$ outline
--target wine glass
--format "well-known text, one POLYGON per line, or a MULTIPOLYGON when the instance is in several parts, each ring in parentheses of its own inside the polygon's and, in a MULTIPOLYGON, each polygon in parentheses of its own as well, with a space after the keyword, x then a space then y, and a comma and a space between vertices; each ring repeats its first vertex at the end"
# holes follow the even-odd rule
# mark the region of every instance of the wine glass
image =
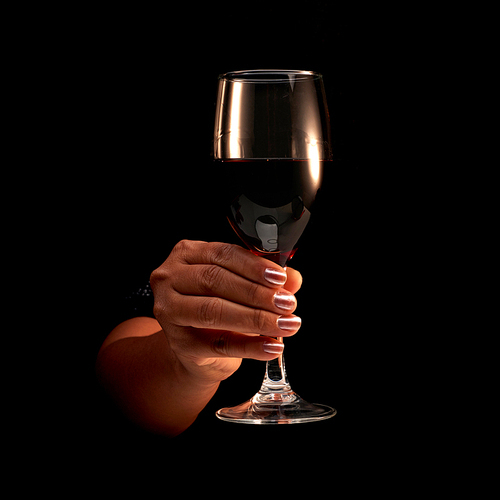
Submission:
MULTIPOLYGON (((254 253, 286 267, 296 250, 298 241, 309 221, 321 183, 324 166, 331 158, 329 118, 322 75, 311 71, 285 70, 252 70, 231 72, 219 76, 214 135, 214 158, 224 185, 227 218, 235 231, 248 248, 254 253)), ((286 375, 284 359, 282 355, 266 363, 266 371, 261 388, 253 398, 235 407, 223 408, 216 412, 218 418, 227 421, 256 424, 280 424, 310 422, 330 418, 336 414, 336 410, 324 405, 308 403, 292 390, 286 375)))

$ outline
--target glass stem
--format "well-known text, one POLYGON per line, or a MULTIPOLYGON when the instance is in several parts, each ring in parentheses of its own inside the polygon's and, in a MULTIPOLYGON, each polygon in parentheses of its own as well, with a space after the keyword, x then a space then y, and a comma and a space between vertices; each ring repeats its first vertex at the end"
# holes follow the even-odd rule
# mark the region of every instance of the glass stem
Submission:
MULTIPOLYGON (((283 354, 282 354, 277 358, 266 362, 266 372, 259 394, 268 394, 272 393, 276 394, 291 393, 292 391, 286 375, 285 364, 283 354)), ((283 343, 283 338, 278 337, 277 340, 283 343)))

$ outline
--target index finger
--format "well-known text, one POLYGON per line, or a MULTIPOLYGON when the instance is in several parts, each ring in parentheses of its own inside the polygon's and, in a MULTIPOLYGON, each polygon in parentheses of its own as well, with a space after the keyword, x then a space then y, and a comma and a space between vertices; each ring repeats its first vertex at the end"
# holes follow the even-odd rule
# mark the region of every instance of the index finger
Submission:
POLYGON ((208 242, 199 241, 183 240, 178 243, 174 249, 178 258, 188 264, 210 264, 217 265, 231 271, 252 281, 273 288, 277 288, 281 287, 286 283, 287 275, 286 271, 279 265, 266 259, 257 256, 245 249, 236 245, 217 242, 208 242))

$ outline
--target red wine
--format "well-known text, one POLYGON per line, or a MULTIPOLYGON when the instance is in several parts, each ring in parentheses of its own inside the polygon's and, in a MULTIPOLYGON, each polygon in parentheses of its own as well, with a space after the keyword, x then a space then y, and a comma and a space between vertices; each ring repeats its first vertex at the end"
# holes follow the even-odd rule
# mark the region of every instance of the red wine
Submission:
POLYGON ((253 253, 266 258, 283 266, 292 258, 297 248, 297 242, 308 224, 315 201, 318 195, 323 175, 324 160, 260 159, 258 160, 219 160, 215 162, 220 166, 223 194, 226 198, 226 214, 231 225, 240 238, 253 253))

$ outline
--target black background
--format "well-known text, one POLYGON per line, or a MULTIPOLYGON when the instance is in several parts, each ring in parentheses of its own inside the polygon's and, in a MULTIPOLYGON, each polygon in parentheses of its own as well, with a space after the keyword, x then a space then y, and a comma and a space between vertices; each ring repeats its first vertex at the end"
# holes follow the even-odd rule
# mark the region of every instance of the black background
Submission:
POLYGON ((409 436, 404 424, 412 413, 405 402, 409 381, 397 375, 409 358, 407 347, 401 349, 400 330, 411 336, 416 320, 407 316, 409 268, 415 250, 405 231, 412 218, 402 201, 413 194, 408 175, 393 167, 402 158, 397 138, 398 114, 390 99, 401 95, 393 77, 402 51, 386 51, 387 27, 381 16, 349 12, 325 1, 313 1, 298 5, 256 1, 249 5, 212 4, 190 9, 178 6, 161 13, 131 10, 84 12, 65 28, 77 33, 65 56, 70 60, 64 115, 71 116, 63 145, 71 166, 63 199, 70 215, 61 277, 71 293, 71 306, 66 307, 70 352, 65 361, 73 375, 59 391, 67 417, 61 425, 61 434, 71 437, 63 445, 66 454, 87 453, 99 461, 129 460, 161 454, 166 458, 186 451, 199 467, 207 467, 207 453, 217 463, 244 456, 268 456, 282 467, 297 460, 321 464, 325 456, 353 472, 373 461, 381 448, 392 446, 399 450, 401 436, 409 436), (259 390, 265 364, 249 360, 226 382, 190 429, 173 441, 148 435, 122 420, 105 399, 94 379, 94 360, 100 344, 118 320, 115 306, 123 296, 144 283, 181 238, 239 243, 222 215, 213 210, 213 168, 210 154, 218 75, 227 71, 259 68, 302 69, 322 72, 331 116, 334 162, 325 175, 322 200, 291 264, 303 274, 304 284, 296 299, 303 325, 298 335, 286 341, 285 357, 291 386, 305 399, 334 406, 339 414, 324 422, 295 426, 244 426, 217 421, 214 413, 219 407, 241 403, 259 390))

